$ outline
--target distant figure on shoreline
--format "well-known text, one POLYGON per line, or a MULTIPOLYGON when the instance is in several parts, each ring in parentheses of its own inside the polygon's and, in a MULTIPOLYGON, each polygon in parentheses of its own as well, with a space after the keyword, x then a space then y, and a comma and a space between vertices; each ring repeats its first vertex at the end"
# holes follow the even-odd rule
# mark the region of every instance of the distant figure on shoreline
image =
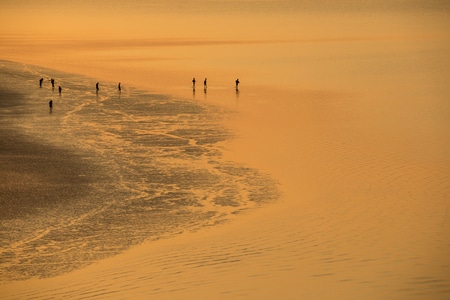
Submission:
POLYGON ((239 79, 236 79, 235 84, 236 82, 236 91, 238 91, 238 86, 240 82, 239 79))
POLYGON ((195 89, 196 81, 195 76, 192 81, 192 85, 194 91, 195 89))
POLYGON ((204 83, 204 89, 206 92, 207 88, 207 78, 205 78, 204 83))
POLYGON ((41 89, 42 87, 42 85, 44 78, 41 78, 39 81, 39 85, 41 89))
POLYGON ((118 86, 118 91, 121 92, 121 84, 119 81, 118 86))
POLYGON ((61 86, 58 87, 59 93, 61 96, 62 90, 61 86))
POLYGON ((51 78, 50 82, 51 80, 52 90, 54 90, 54 84, 55 82, 53 78, 51 78))
POLYGON ((96 85, 96 91, 98 94, 99 88, 99 82, 97 82, 96 85))
POLYGON ((49 106, 50 112, 52 112, 53 104, 52 100, 49 101, 49 106))

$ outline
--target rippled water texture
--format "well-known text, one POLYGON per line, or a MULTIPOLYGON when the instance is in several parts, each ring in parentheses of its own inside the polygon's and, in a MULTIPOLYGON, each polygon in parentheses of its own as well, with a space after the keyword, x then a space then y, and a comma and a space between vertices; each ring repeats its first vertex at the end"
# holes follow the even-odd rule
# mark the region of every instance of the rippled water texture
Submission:
POLYGON ((228 220, 232 215, 275 199, 277 191, 274 181, 256 170, 222 158, 221 143, 233 137, 220 120, 232 116, 229 112, 214 106, 144 92, 128 88, 119 93, 115 84, 101 83, 99 93, 95 92, 95 80, 25 65, 1 62, 1 80, 8 90, 1 94, 1 103, 12 102, 16 105, 4 105, 1 110, 2 135, 6 137, 1 143, 4 160, 11 164, 2 173, 7 182, 1 190, 1 280, 7 280, 54 276, 118 253, 145 240, 156 239, 214 224, 228 220), (63 84, 64 88, 61 95, 51 89, 49 78, 54 78, 57 84, 63 84), (42 76, 46 79, 41 89, 37 82, 42 76), (48 106, 50 99, 54 103, 51 113, 48 106))
POLYGON ((0 58, 22 64, 1 63, 0 163, 1 221, 0 297, 31 299, 105 298, 144 299, 407 299, 446 300, 450 298, 450 155, 450 2, 446 0, 191 0, 134 0, 48 1, 14 0, 0 3, 0 58), (51 91, 50 78, 63 87, 62 95, 51 91), (264 203, 263 207, 236 219, 234 215, 264 203), (192 92, 191 79, 197 78, 197 92, 192 92), (202 89, 203 78, 208 77, 207 94, 202 89), (38 88, 38 78, 45 77, 43 89, 38 88), (236 77, 240 80, 239 92, 234 91, 236 77), (121 95, 117 91, 118 80, 124 85, 121 95), (99 94, 95 93, 95 82, 100 81, 99 94), (53 112, 49 113, 49 99, 53 99, 53 112))

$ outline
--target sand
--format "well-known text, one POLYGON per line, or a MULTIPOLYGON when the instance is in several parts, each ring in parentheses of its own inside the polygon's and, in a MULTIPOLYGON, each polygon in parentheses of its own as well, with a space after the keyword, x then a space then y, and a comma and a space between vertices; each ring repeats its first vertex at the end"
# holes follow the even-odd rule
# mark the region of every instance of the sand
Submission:
MULTIPOLYGON (((227 144, 225 156, 235 161, 242 161, 265 172, 269 172, 280 184, 282 196, 275 202, 227 223, 193 233, 186 232, 173 238, 145 243, 117 256, 99 261, 82 269, 53 278, 13 282, 2 286, 2 292, 6 298, 132 298, 182 299, 186 297, 228 299, 318 298, 375 299, 445 299, 449 294, 448 259, 448 171, 446 118, 437 119, 434 104, 420 101, 408 107, 398 103, 391 103, 389 112, 381 110, 378 103, 361 104, 360 99, 340 93, 323 93, 311 91, 296 93, 263 91, 267 98, 260 98, 261 92, 256 91, 247 99, 258 99, 242 105, 245 93, 241 90, 237 108, 239 116, 228 121, 228 126, 238 132, 238 137, 227 144)), ((441 105, 440 113, 447 110, 441 105)))
MULTIPOLYGON (((244 42, 254 28, 248 28, 233 40, 235 31, 221 28, 218 38, 209 30, 206 38, 191 39, 188 47, 184 39, 146 39, 142 48, 109 36, 103 41, 84 43, 78 39, 68 44, 76 50, 70 51, 66 41, 31 40, 28 45, 41 55, 29 56, 28 48, 12 43, 11 49, 21 50, 16 53, 5 51, 5 58, 86 75, 113 86, 121 80, 125 93, 129 85, 205 105, 217 105, 233 111, 232 117, 221 120, 223 127, 234 133, 234 138, 220 143, 223 159, 257 170, 277 182, 280 193, 276 200, 241 212, 237 217, 213 226, 206 226, 157 240, 148 240, 104 259, 96 259, 87 266, 46 279, 35 278, 4 283, 0 286, 1 296, 8 299, 84 299, 280 299, 448 299, 450 295, 450 237, 449 201, 450 188, 449 87, 447 81, 450 69, 448 27, 444 4, 440 2, 444 16, 418 1, 407 10, 375 7, 353 9, 351 0, 344 8, 322 14, 308 11, 302 18, 286 14, 289 29, 277 40, 279 18, 267 18, 270 30, 255 30, 255 38, 244 42), (200 87, 193 93, 189 83, 195 75, 198 85, 206 75, 210 84, 206 94, 200 87), (239 76, 241 83, 239 93, 234 90, 234 80, 239 76), (305 30, 298 36, 299 28, 315 28, 309 32, 305 30), (57 56, 62 48, 69 58, 57 56)), ((199 24, 186 26, 181 37, 194 27, 199 24)), ((177 32, 175 25, 162 33, 177 32)))
POLYGON ((32 137, 24 135, 19 129, 9 122, 9 118, 19 118, 27 115, 30 110, 25 99, 26 95, 3 89, 0 93, 0 106, 2 110, 3 121, 0 129, 2 138, 0 152, 1 166, 1 194, 0 198, 2 210, 0 216, 2 220, 18 218, 26 219, 28 214, 47 208, 57 206, 71 201, 74 194, 87 196, 83 191, 90 183, 97 180, 95 166, 83 161, 82 156, 69 150, 41 144, 32 137))

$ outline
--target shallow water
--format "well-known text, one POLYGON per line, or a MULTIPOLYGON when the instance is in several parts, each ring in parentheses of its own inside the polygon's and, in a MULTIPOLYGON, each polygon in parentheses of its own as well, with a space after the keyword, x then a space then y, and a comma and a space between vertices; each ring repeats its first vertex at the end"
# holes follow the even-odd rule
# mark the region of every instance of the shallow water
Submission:
MULTIPOLYGON (((17 107, 7 107, 2 110, 2 127, 13 131, 14 136, 57 150, 50 153, 55 157, 42 157, 57 168, 80 173, 40 187, 51 194, 56 186, 65 185, 73 194, 61 195, 62 199, 55 199, 56 195, 44 195, 25 202, 21 193, 4 191, 2 204, 2 233, 1 248, 2 280, 12 280, 55 276, 118 253, 145 240, 156 239, 224 222, 240 212, 274 200, 277 196, 276 184, 270 177, 255 170, 222 158, 221 143, 233 136, 223 125, 223 118, 231 117, 231 113, 218 107, 162 95, 150 94, 129 88, 119 92, 114 84, 102 83, 97 94, 94 80, 26 65, 2 62, 2 82, 13 91, 20 90, 25 100, 21 106, 25 112, 19 112, 17 107), (55 79, 56 83, 65 85, 61 95, 45 81, 43 88, 39 88, 37 80, 42 77, 55 79), (70 159, 59 160, 59 154, 69 150, 80 162, 79 168, 73 169, 70 159), (53 107, 50 112, 47 102, 53 99, 53 107), (73 177, 86 178, 85 182, 75 181, 73 177), (8 207, 18 205, 12 209, 6 214, 8 207)), ((27 169, 40 173, 31 164, 27 169)), ((36 146, 36 156, 43 150, 36 146)))
MULTIPOLYGON (((240 192, 242 171, 267 173, 279 183, 281 197, 273 203, 222 226, 211 226, 192 235, 185 232, 172 239, 153 241, 74 272, 47 279, 20 281, 2 286, 8 295, 26 298, 105 298, 212 299, 220 297, 234 299, 449 299, 449 212, 450 90, 450 33, 449 1, 361 1, 295 0, 265 1, 117 1, 90 1, 90 5, 41 3, 23 0, 5 4, 0 50, 3 58, 81 74, 114 83, 102 84, 98 100, 94 92, 95 80, 79 79, 82 88, 70 88, 74 81, 63 81, 63 99, 66 89, 83 90, 76 98, 87 100, 84 104, 56 100, 52 115, 70 136, 83 141, 81 145, 54 132, 39 135, 36 141, 59 141, 74 151, 63 156, 89 157, 101 167, 79 164, 91 172, 90 191, 113 197, 119 174, 123 174, 121 191, 141 208, 145 195, 168 203, 169 194, 153 194, 146 177, 136 175, 140 167, 155 178, 157 188, 167 184, 168 177, 181 183, 169 187, 173 199, 180 199, 180 188, 189 188, 192 175, 202 180, 202 189, 185 191, 186 199, 195 198, 192 193, 213 200, 206 206, 186 209, 187 203, 177 203, 173 206, 187 211, 168 232, 181 232, 185 224, 216 224, 221 214, 233 212, 254 203, 235 199, 249 194, 240 192), (213 199, 214 191, 206 186, 222 186, 225 179, 235 183, 213 199), (130 86, 177 96, 163 96, 129 89, 130 86), (199 84, 206 76, 210 85, 206 94, 199 84), (119 101, 116 84, 122 80, 124 90, 119 101), (242 81, 239 93, 233 89, 236 76, 242 81), (197 92, 191 90, 192 76, 197 78, 197 92), (181 113, 173 105, 176 101, 189 113, 181 113), (172 113, 159 115, 166 110, 180 115, 179 124, 172 113), (215 203, 215 215, 204 216, 215 203), (151 111, 152 119, 141 114, 146 109, 151 111), (244 170, 235 162, 246 162, 244 170), (197 218, 184 223, 189 216, 197 218), (154 107, 153 100, 163 105, 154 107)), ((48 128, 48 80, 35 122, 48 128)), ((39 132, 27 121, 21 132, 39 132)), ((55 76, 56 71, 45 71, 46 77, 55 76)), ((78 183, 89 187, 87 177, 78 183)), ((29 78, 33 91, 38 82, 29 78)), ((257 185, 267 179, 256 176, 257 185)), ((95 225, 108 218, 93 219, 95 225)), ((6 120, 16 125, 15 117, 6 120)))

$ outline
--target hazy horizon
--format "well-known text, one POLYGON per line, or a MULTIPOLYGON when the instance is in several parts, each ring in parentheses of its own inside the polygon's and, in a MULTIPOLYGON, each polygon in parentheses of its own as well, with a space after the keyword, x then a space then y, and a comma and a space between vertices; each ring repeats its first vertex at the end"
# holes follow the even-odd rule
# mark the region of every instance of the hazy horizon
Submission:
MULTIPOLYGON (((32 237, 2 248, 19 278, 28 278, 30 270, 24 260, 44 262, 31 268, 43 268, 51 278, 5 283, 6 295, 21 295, 26 298, 79 297, 118 297, 139 299, 150 295, 160 299, 212 298, 253 299, 303 298, 310 299, 446 299, 450 294, 449 259, 449 211, 450 91, 450 1, 416 0, 334 1, 330 0, 112 1, 18 1, 0 2, 0 59, 18 62, 5 64, 3 85, 5 104, 23 100, 34 113, 31 117, 10 107, 0 112, 6 116, 2 121, 12 143, 16 137, 10 126, 34 142, 25 141, 22 145, 39 145, 41 151, 34 156, 45 157, 50 145, 76 152, 85 160, 102 164, 85 196, 80 190, 81 209, 91 209, 93 218, 76 217, 73 223, 46 228, 47 220, 36 219, 43 231, 28 227, 32 237), (46 268, 45 259, 63 257, 68 260, 56 263, 64 270, 72 268, 70 252, 79 254, 78 246, 92 265, 58 276, 46 268), (178 233, 170 239, 144 242, 152 231, 167 227, 178 233), (191 235, 190 230, 199 224, 198 213, 206 218, 208 228, 191 235), (61 96, 48 85, 52 77, 62 88, 61 96), (101 259, 104 250, 112 247, 118 249, 109 259, 101 259), (98 208, 106 192, 114 205, 98 208), (268 193, 269 182, 276 182, 281 193, 268 193), (125 242, 134 234, 141 235, 133 247, 125 242), (208 223, 216 211, 219 224, 208 223), (54 104, 53 113, 47 112, 50 98, 54 104), (183 223, 174 229, 172 216, 183 223), (230 223, 220 221, 231 215, 236 216, 230 223), (156 225, 147 215, 160 216, 156 225), (208 78, 208 88, 203 90, 202 79, 208 78), (33 252, 34 243, 45 255, 33 252), (192 88, 192 78, 197 78, 197 90, 192 88), (45 78, 43 89, 38 86, 39 78, 45 78), (100 92, 95 92, 95 83, 100 81, 100 92), (239 90, 235 89, 235 79, 240 78, 239 90), (157 214, 162 207, 169 215, 157 214), (83 231, 71 230, 75 223, 83 231), (245 213, 233 215, 240 207, 245 213), (133 222, 142 230, 134 232, 133 222), (126 194, 113 186, 125 188, 126 194), (111 207, 116 214, 107 213, 111 207), (106 239, 90 238, 100 235, 106 239)), ((27 175, 5 168, 5 174, 13 173, 17 184, 0 186, 9 192, 27 188, 27 175)), ((61 208, 76 216, 80 213, 58 198, 61 208)), ((18 219, 10 218, 11 224, 29 224, 16 208, 18 219)), ((41 180, 34 164, 26 164, 27 170, 41 180)), ((76 182, 85 180, 77 177, 65 183, 76 191, 76 182)), ((85 172, 84 165, 69 159, 70 164, 85 172)), ((10 226, 21 235, 26 235, 21 226, 10 226)), ((6 149, 5 161, 15 153, 6 149)), ((39 184, 44 198, 47 190, 39 184)))
MULTIPOLYGON (((392 68, 381 61, 385 58, 384 52, 395 51, 398 56, 398 63, 411 59, 406 56, 409 46, 421 48, 425 51, 435 51, 436 47, 449 46, 448 32, 450 28, 448 18, 450 4, 446 1, 309 1, 282 0, 278 1, 208 1, 204 0, 184 1, 100 1, 62 2, 4 1, 0 4, 2 17, 0 35, 3 42, 0 48, 3 58, 52 67, 62 71, 78 72, 90 76, 99 76, 151 89, 164 89, 188 85, 192 77, 211 77, 211 82, 220 85, 232 84, 237 77, 242 77, 243 85, 269 85, 286 88, 320 88, 323 83, 332 84, 336 88, 344 87, 347 83, 338 81, 350 72, 351 76, 366 71, 364 63, 359 66, 353 63, 358 60, 359 50, 363 47, 385 67, 392 68), (349 65, 362 70, 348 70, 349 65)), ((419 61, 419 65, 440 63, 437 61, 419 61)), ((355 76, 354 80, 359 81, 363 76, 355 76)))

